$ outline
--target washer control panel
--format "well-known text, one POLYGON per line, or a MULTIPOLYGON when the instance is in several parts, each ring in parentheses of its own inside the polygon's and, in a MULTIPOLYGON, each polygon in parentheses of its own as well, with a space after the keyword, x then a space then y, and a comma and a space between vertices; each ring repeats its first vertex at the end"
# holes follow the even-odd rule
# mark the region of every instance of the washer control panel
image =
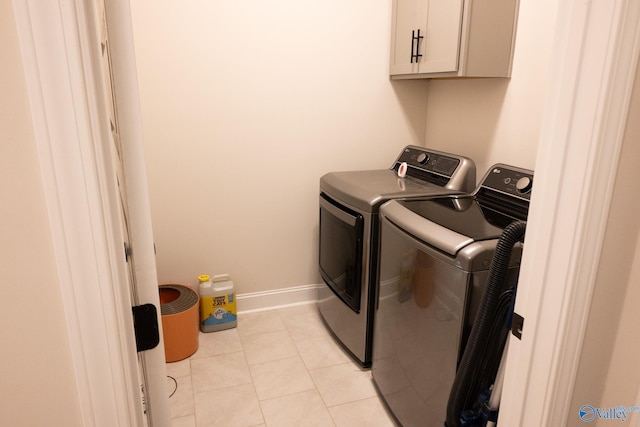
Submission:
POLYGON ((502 164, 496 164, 488 171, 480 187, 482 187, 512 196, 529 200, 533 185, 533 172, 528 170, 502 164))

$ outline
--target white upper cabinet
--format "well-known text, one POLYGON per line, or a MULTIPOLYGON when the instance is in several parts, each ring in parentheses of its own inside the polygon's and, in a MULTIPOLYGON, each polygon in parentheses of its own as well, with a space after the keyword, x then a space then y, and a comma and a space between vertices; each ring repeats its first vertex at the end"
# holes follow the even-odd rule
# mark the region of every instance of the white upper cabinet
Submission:
POLYGON ((453 77, 509 77, 510 73, 518 0, 393 0, 390 66, 391 79, 453 77))

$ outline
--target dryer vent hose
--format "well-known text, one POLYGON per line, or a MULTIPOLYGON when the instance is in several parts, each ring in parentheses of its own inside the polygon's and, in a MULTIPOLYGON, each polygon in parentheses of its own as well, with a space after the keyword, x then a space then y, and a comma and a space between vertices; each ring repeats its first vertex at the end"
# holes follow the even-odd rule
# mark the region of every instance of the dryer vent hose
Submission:
POLYGON ((507 276, 512 250, 515 244, 523 240, 527 222, 521 221, 515 221, 505 228, 497 244, 496 250, 491 265, 486 288, 461 361, 450 393, 447 409, 446 422, 446 427, 460 427, 460 417, 463 410, 472 408, 475 404, 479 395, 483 390, 478 390, 478 368, 482 362, 481 360, 485 345, 490 339, 492 327, 496 321, 502 321, 502 319, 496 319, 501 294, 507 276))

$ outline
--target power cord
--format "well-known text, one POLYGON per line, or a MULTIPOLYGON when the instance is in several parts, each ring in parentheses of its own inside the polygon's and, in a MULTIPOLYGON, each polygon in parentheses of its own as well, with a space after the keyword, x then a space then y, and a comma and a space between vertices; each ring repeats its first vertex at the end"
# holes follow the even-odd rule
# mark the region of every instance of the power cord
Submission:
POLYGON ((174 377, 168 376, 166 377, 170 379, 174 382, 175 387, 173 391, 170 393, 169 398, 170 398, 176 393, 178 386, 177 381, 174 377))

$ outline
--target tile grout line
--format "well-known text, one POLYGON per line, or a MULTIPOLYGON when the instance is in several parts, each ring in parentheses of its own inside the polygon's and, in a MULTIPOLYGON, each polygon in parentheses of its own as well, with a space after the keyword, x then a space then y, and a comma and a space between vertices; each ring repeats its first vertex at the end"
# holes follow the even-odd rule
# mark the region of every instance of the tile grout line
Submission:
MULTIPOLYGON (((314 359, 306 360, 298 344, 304 340, 329 336, 332 347, 336 345, 339 349, 343 351, 340 346, 331 335, 318 335, 314 325, 316 321, 317 313, 312 312, 311 310, 307 313, 298 311, 289 313, 293 315, 294 322, 292 324, 292 317, 287 317, 283 311, 284 309, 273 309, 270 314, 271 318, 265 317, 266 326, 259 323, 261 319, 258 315, 245 324, 249 332, 254 332, 247 335, 241 332, 243 330, 242 323, 238 322, 235 341, 236 339, 239 345, 239 349, 242 353, 242 360, 248 371, 248 378, 250 382, 242 384, 252 386, 246 390, 250 389, 253 396, 258 405, 263 424, 267 426, 267 418, 263 404, 273 400, 302 394, 312 392, 319 396, 325 411, 328 415, 333 423, 337 425, 339 420, 335 419, 331 409, 351 405, 358 402, 364 402, 376 396, 361 397, 329 406, 324 395, 322 394, 318 384, 317 379, 312 373, 323 369, 341 365, 347 365, 364 373, 349 357, 345 361, 332 360, 329 365, 310 368, 308 362, 314 359), (256 371, 252 367, 264 363, 277 362, 294 358, 300 361, 313 386, 307 390, 298 391, 287 394, 279 395, 262 399, 259 397, 258 392, 255 375, 256 371), (282 339, 286 336, 293 345, 293 349, 295 349, 295 356, 289 349, 290 356, 282 357, 278 356, 272 360, 260 361, 250 364, 246 346, 246 338, 275 333, 280 333, 286 331, 286 335, 282 334, 282 339), (305 328, 298 327, 307 324, 313 325, 311 329, 313 335, 304 337, 305 328), (270 327, 275 327, 274 331, 270 327)), ((181 379, 188 377, 192 385, 191 390, 191 399, 190 403, 193 419, 195 426, 199 426, 196 404, 196 396, 203 394, 210 393, 212 390, 206 390, 196 393, 193 386, 193 380, 194 370, 192 365, 195 360, 212 357, 221 356, 226 354, 237 353, 237 350, 230 353, 216 353, 209 355, 211 345, 216 341, 209 341, 209 346, 206 352, 198 357, 193 357, 196 353, 188 358, 188 375, 180 375, 181 379)), ((190 416, 191 414, 176 416, 174 419, 190 416)), ((239 384, 228 388, 243 385, 239 384)), ((204 425, 204 420, 199 421, 204 425)), ((371 381, 370 374, 368 379, 371 381)), ((202 369, 201 365, 198 369, 202 369)))

